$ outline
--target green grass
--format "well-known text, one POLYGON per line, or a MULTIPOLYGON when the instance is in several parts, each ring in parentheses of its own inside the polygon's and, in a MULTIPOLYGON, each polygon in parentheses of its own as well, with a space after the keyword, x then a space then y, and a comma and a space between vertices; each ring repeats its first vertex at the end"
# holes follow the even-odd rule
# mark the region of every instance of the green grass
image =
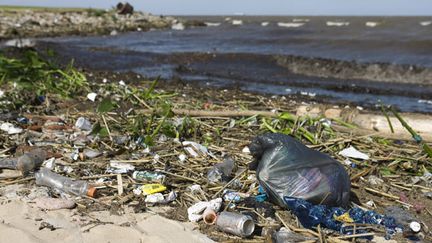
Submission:
POLYGON ((63 97, 70 97, 88 90, 88 84, 85 75, 74 68, 72 61, 66 68, 61 68, 44 59, 36 52, 32 50, 26 50, 16 57, 9 57, 0 52, 0 85, 11 87, 16 86, 16 88, 6 90, 27 91, 40 95, 54 94, 63 97))

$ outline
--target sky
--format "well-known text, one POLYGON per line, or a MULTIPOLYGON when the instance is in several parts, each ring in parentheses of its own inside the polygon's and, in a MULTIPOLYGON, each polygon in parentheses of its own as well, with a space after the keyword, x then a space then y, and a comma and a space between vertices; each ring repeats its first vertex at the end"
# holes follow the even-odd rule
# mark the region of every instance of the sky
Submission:
MULTIPOLYGON (((432 16, 432 0, 128 0, 136 9, 154 14, 177 15, 231 15, 235 13, 243 13, 247 15, 388 15, 423 15, 432 16)), ((78 7, 109 8, 116 5, 118 1, 106 0, 95 0, 91 1, 79 0, 64 1, 60 0, 0 0, 0 5, 48 6, 51 7, 78 7)))

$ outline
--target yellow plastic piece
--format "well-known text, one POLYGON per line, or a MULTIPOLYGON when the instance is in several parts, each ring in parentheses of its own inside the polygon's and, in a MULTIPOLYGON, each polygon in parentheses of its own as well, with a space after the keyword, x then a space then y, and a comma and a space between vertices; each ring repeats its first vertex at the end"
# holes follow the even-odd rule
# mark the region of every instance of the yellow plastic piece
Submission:
POLYGON ((167 189, 164 185, 160 184, 146 184, 142 186, 141 189, 144 195, 150 195, 156 193, 162 192, 166 190, 167 189))
POLYGON ((334 219, 341 222, 349 223, 353 223, 355 221, 350 217, 349 212, 347 212, 339 216, 334 216, 334 219))

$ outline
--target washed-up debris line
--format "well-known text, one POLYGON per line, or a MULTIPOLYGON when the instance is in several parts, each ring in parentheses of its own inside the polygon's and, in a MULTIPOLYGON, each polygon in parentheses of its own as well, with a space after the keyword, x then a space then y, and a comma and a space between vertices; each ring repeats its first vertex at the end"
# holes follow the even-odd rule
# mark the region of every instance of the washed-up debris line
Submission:
MULTIPOLYGON (((403 242, 407 239, 431 242, 432 212, 432 166, 431 159, 415 141, 390 139, 368 135, 355 135, 355 127, 338 120, 294 116, 299 102, 293 98, 281 96, 269 97, 227 90, 207 90, 187 85, 149 81, 135 82, 137 78, 126 75, 86 73, 86 87, 72 95, 57 94, 43 89, 37 94, 30 93, 18 84, 12 86, 6 80, 1 88, 5 94, 1 98, 1 162, 0 187, 25 183, 31 188, 49 187, 51 198, 37 198, 36 205, 46 210, 74 207, 81 212, 107 210, 114 214, 122 214, 125 207, 132 207, 137 214, 161 206, 170 208, 163 216, 180 221, 191 221, 198 225, 200 230, 215 241, 235 241, 260 242, 273 240, 277 242, 305 241, 335 242, 387 238, 403 242), (254 159, 249 148, 255 136, 270 132, 288 134, 310 148, 328 155, 340 162, 349 175, 351 186, 350 202, 346 209, 328 208, 297 201, 291 211, 270 201, 265 188, 261 188, 254 171, 249 168, 254 159), (340 132, 332 124, 349 127, 350 132, 340 132), (307 214, 314 223, 308 224, 305 217, 298 218, 309 210, 314 212, 307 214), (86 95, 90 93, 97 93, 90 100, 86 95), (10 107, 16 107, 12 113, 10 107), (11 170, 17 173, 10 175, 11 170)), ((304 181, 308 178, 298 174, 304 181)))
POLYGON ((133 11, 133 7, 127 3, 117 7, 120 9, 83 9, 73 8, 69 9, 43 8, 27 8, 0 6, 0 39, 13 38, 49 36, 80 35, 108 34, 115 35, 121 32, 132 31, 146 31, 152 29, 165 29, 178 24, 179 22, 186 26, 204 25, 204 23, 197 21, 184 21, 168 16, 158 16, 138 11, 133 11))

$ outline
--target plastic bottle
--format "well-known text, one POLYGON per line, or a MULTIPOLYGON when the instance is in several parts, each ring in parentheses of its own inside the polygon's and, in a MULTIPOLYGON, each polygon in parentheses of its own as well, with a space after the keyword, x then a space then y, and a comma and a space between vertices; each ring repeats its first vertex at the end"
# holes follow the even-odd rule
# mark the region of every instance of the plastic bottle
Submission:
POLYGON ((33 171, 40 166, 47 157, 47 152, 41 149, 35 149, 28 152, 17 158, 12 158, 0 160, 0 168, 20 170, 23 174, 23 175, 27 175, 29 172, 33 171))
POLYGON ((95 187, 89 185, 86 181, 80 180, 73 180, 67 177, 59 175, 53 172, 46 168, 41 168, 35 175, 37 185, 41 185, 57 189, 63 192, 78 196, 82 196, 86 195, 92 197, 93 197, 96 190, 95 187))
POLYGON ((222 211, 216 220, 216 224, 220 230, 242 237, 246 237, 249 236, 253 233, 255 228, 255 224, 252 218, 249 216, 230 212, 222 211))

